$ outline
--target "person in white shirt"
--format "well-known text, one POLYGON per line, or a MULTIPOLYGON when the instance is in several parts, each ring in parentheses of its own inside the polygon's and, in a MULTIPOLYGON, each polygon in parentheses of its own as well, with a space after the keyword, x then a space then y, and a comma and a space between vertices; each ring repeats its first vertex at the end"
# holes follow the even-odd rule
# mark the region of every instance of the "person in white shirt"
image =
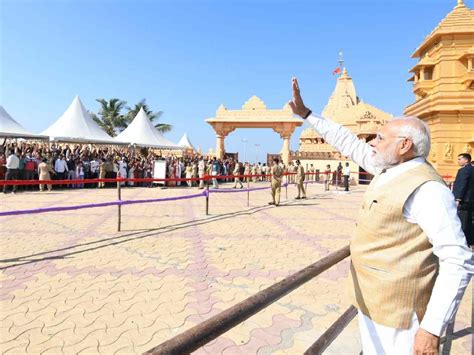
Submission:
MULTIPOLYGON (((5 180, 18 180, 19 178, 19 167, 20 161, 18 157, 15 152, 15 151, 12 150, 7 158, 5 166, 6 166, 7 170, 6 174, 5 175, 5 180)), ((7 193, 9 189, 9 185, 4 185, 3 189, 3 193, 7 193)), ((12 194, 16 193, 17 188, 15 184, 12 187, 12 194)))
MULTIPOLYGON (((54 168, 58 180, 62 180, 66 179, 66 174, 69 170, 64 155, 59 155, 61 156, 57 159, 56 159, 54 168)), ((59 187, 63 187, 63 185, 59 185, 59 187)))
MULTIPOLYGON (((386 124, 369 144, 359 139, 346 128, 325 118, 316 116, 304 105, 297 80, 292 78, 293 98, 289 103, 293 113, 307 120, 326 141, 370 173, 376 175, 366 193, 367 197, 392 193, 388 187, 404 190, 398 182, 403 178, 405 182, 420 178, 412 172, 422 172, 434 178, 423 183, 411 192, 401 209, 390 209, 390 204, 396 201, 374 200, 367 204, 365 197, 360 213, 361 217, 384 206, 383 212, 398 216, 398 225, 403 225, 405 230, 418 228, 420 232, 417 236, 427 247, 419 252, 409 249, 403 251, 406 259, 395 259, 393 265, 411 275, 416 274, 420 279, 409 280, 413 289, 422 288, 424 292, 417 294, 412 290, 397 290, 398 284, 407 281, 399 278, 396 270, 384 270, 368 265, 357 264, 358 260, 369 261, 373 258, 392 260, 393 254, 400 253, 400 248, 410 242, 404 234, 392 233, 393 245, 388 247, 380 235, 384 235, 384 227, 372 232, 369 227, 365 231, 376 237, 372 242, 361 245, 362 238, 358 232, 361 228, 361 224, 367 226, 378 221, 367 221, 359 217, 355 234, 351 241, 351 272, 356 300, 355 304, 359 310, 359 325, 364 355, 371 354, 437 354, 439 350, 439 339, 448 324, 454 317, 466 288, 474 271, 472 252, 467 246, 457 214, 455 202, 451 192, 434 170, 426 161, 430 148, 429 127, 416 117, 406 117, 395 119, 386 124), (381 323, 374 319, 379 310, 375 306, 367 313, 371 299, 376 298, 380 295, 399 295, 395 297, 388 296, 378 306, 383 309, 386 303, 406 302, 412 311, 401 314, 401 310, 395 307, 392 313, 384 316, 404 318, 404 326, 396 327, 381 323), (384 281, 388 288, 399 292, 389 293, 383 288, 364 293, 363 287, 356 282, 364 279, 363 271, 377 283, 384 281), (434 279, 426 284, 421 285, 426 279, 426 273, 432 273, 434 279), (414 306, 422 299, 427 300, 421 309, 414 306), (376 250, 372 245, 385 245, 386 249, 376 250), (416 261, 410 265, 407 259, 416 261), (434 261, 436 268, 431 267, 434 261), (366 266, 364 271, 360 266, 366 266)), ((378 218, 383 221, 384 216, 379 213, 378 218)))
POLYGON ((98 159, 94 157, 90 162, 90 168, 91 178, 94 179, 98 178, 100 163, 98 159))
MULTIPOLYGON (((182 175, 183 167, 180 161, 178 159, 175 164, 175 176, 172 177, 174 178, 181 179, 182 175)), ((176 184, 176 186, 180 186, 181 185, 181 181, 177 181, 176 184)))
POLYGON ((202 156, 201 156, 199 160, 198 167, 198 177, 200 178, 199 183, 199 189, 203 189, 204 187, 204 180, 201 178, 203 178, 205 174, 206 166, 205 162, 202 156))
MULTIPOLYGON (((119 161, 118 162, 118 170, 120 174, 120 177, 125 178, 127 178, 127 171, 128 165, 125 157, 121 157, 123 158, 119 161)), ((125 182, 121 182, 120 184, 121 186, 125 186, 125 182)))

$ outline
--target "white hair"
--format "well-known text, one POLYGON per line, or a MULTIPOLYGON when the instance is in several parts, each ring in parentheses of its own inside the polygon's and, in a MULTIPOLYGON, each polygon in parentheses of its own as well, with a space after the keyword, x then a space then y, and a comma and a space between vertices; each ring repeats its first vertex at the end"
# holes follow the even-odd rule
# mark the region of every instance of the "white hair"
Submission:
POLYGON ((404 117, 395 117, 390 121, 403 121, 404 124, 399 126, 398 130, 400 136, 406 137, 411 139, 413 143, 413 151, 416 157, 422 157, 427 158, 429 154, 430 150, 430 130, 427 124, 422 120, 414 116, 406 116, 404 117))

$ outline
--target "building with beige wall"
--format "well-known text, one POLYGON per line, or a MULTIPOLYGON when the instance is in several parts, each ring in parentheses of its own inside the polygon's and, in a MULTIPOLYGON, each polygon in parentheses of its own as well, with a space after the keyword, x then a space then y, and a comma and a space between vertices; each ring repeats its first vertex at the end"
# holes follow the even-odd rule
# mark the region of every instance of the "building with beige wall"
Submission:
POLYGON ((406 107, 405 114, 417 116, 427 122, 431 129, 432 145, 429 160, 442 175, 454 176, 459 168, 457 164, 457 156, 462 153, 472 153, 474 145, 474 11, 466 6, 462 0, 458 0, 454 8, 424 40, 411 56, 418 59, 418 63, 409 71, 414 75, 408 80, 413 82, 413 92, 415 96, 415 102, 406 107))

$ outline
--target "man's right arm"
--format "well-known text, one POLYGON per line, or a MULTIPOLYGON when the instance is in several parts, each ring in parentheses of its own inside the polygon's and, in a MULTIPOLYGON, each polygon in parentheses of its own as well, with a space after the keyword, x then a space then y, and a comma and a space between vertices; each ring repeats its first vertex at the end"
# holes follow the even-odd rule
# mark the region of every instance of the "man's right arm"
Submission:
POLYGON ((323 137, 326 141, 340 151, 344 155, 349 157, 368 172, 375 175, 377 172, 372 162, 371 155, 372 150, 369 144, 359 139, 352 132, 338 124, 330 120, 315 116, 309 108, 305 106, 301 96, 298 81, 296 77, 292 77, 292 83, 293 99, 288 103, 294 114, 306 119, 323 137))
POLYGON ((373 165, 371 156, 372 150, 369 144, 359 138, 348 129, 326 118, 310 115, 307 120, 325 140, 328 143, 334 147, 344 155, 348 157, 362 167, 363 169, 372 174, 376 174, 377 170, 373 165))

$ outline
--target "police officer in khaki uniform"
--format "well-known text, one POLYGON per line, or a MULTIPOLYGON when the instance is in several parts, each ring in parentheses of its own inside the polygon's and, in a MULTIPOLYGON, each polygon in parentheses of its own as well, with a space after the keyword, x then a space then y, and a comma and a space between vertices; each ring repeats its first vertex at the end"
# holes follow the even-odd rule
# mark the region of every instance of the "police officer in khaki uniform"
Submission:
POLYGON ((273 158, 273 165, 271 169, 272 178, 271 183, 272 202, 269 202, 269 205, 272 205, 279 206, 280 200, 281 185, 283 173, 283 169, 279 166, 279 159, 275 158, 274 160, 273 158))
POLYGON ((304 186, 305 174, 305 173, 304 169, 299 160, 296 160, 296 183, 298 191, 298 195, 295 199, 306 199, 306 194, 304 186))
POLYGON ((240 185, 240 188, 243 188, 243 185, 240 178, 241 163, 240 162, 236 162, 233 172, 234 178, 234 184, 233 188, 237 188, 237 185, 240 185))

